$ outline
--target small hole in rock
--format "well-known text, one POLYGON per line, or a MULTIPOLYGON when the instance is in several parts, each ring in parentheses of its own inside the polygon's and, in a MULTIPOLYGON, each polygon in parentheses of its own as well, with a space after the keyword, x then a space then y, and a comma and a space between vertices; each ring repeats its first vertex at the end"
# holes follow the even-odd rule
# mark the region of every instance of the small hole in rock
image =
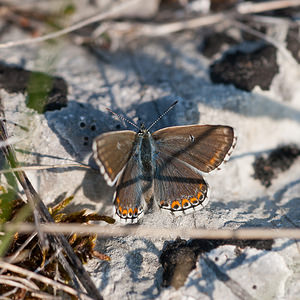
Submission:
POLYGON ((120 124, 118 124, 114 127, 116 127, 116 129, 120 129, 121 128, 120 124))
POLYGON ((83 144, 84 146, 88 146, 88 142, 84 142, 83 144))
POLYGON ((253 285, 252 288, 255 289, 258 287, 255 285, 253 285))
POLYGON ((94 124, 92 125, 91 125, 90 129, 93 131, 97 130, 96 129, 96 125, 94 124))
POLYGON ((86 126, 85 122, 80 122, 79 124, 80 128, 84 128, 86 126))
POLYGON ((89 139, 86 135, 84 138, 85 141, 88 141, 89 139))
POLYGON ((215 257, 215 258, 216 263, 219 259, 218 257, 215 257))

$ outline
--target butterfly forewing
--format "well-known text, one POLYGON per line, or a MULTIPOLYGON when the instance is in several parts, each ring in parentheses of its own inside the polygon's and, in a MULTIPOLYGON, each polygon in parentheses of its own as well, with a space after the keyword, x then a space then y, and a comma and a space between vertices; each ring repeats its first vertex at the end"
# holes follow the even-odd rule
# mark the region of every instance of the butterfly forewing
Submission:
POLYGON ((210 172, 222 163, 226 155, 233 145, 234 139, 234 135, 233 128, 228 126, 214 125, 191 125, 189 126, 176 126, 162 129, 157 131, 152 134, 157 152, 166 154, 168 156, 177 158, 204 172, 210 172))
POLYGON ((132 153, 135 141, 136 133, 132 131, 127 130, 123 131, 120 131, 104 133, 96 138, 93 145, 94 158, 100 167, 101 172, 104 176, 106 180, 109 185, 113 185, 115 180, 117 176, 122 170, 128 161, 132 153))
POLYGON ((189 213, 202 208, 207 203, 208 199, 207 200, 208 187, 199 171, 174 157, 170 157, 163 153, 158 153, 155 159, 155 163, 156 165, 154 175, 154 201, 163 209, 165 209, 175 214, 185 213, 189 213))

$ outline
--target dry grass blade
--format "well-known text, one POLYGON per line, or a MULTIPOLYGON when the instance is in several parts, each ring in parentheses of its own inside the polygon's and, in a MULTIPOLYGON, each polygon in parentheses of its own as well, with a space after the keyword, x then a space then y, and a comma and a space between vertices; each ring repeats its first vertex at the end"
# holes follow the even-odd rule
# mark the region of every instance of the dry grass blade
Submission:
POLYGON ((298 65, 298 64, 289 52, 284 46, 284 45, 278 42, 274 39, 242 23, 237 21, 232 20, 231 23, 242 30, 251 34, 262 39, 267 42, 271 44, 275 47, 292 63, 296 65, 298 65))
POLYGON ((238 7, 238 12, 242 14, 256 13, 260 13, 266 11, 282 9, 290 7, 298 6, 300 5, 300 1, 298 0, 279 0, 275 1, 266 1, 259 3, 250 3, 252 2, 241 3, 238 7))
MULTIPOLYGON (((85 225, 73 223, 71 224, 65 224, 61 223, 59 224, 41 224, 43 231, 51 233, 63 233, 65 234, 74 232, 78 235, 93 233, 99 234, 103 237, 126 236, 131 235, 137 237, 166 238, 175 238, 179 236, 187 238, 218 239, 266 239, 287 238, 300 239, 300 229, 281 229, 259 228, 235 229, 237 230, 227 229, 221 229, 179 228, 149 228, 141 226, 113 226, 85 225)), ((33 232, 35 229, 34 225, 26 223, 18 227, 14 224, 5 224, 0 227, 1 230, 17 230, 21 232, 33 232)))
MULTIPOLYGON (((93 294, 95 299, 103 299, 91 279, 81 262, 74 252, 70 244, 62 234, 52 236, 47 234, 47 240, 58 252, 58 259, 70 277, 76 287, 80 290, 80 285, 78 281, 79 280, 89 294, 93 294), (60 249, 63 249, 64 253, 66 253, 68 260, 65 257, 60 249)), ((39 219, 45 222, 54 222, 48 210, 33 187, 26 174, 22 171, 17 171, 14 173, 23 188, 28 201, 33 208, 35 221, 39 220, 39 219)), ((9 144, 6 147, 0 148, 4 156, 12 168, 19 167, 13 148, 9 144)), ((7 141, 8 136, 6 130, 4 122, 0 119, 0 140, 7 141)), ((1 118, 5 119, 3 107, 0 107, 1 118)), ((39 238, 43 237, 40 225, 36 230, 40 233, 39 238)))
POLYGON ((184 30, 192 29, 210 25, 225 21, 232 20, 235 16, 244 15, 279 9, 296 6, 300 6, 300 0, 294 0, 290 1, 268 1, 261 3, 242 3, 238 5, 236 9, 231 10, 224 13, 220 13, 197 17, 192 19, 164 24, 146 24, 148 25, 126 22, 116 23, 116 28, 122 30, 131 31, 135 32, 135 37, 142 36, 146 36, 150 37, 161 36, 184 30))
POLYGON ((48 165, 30 166, 25 166, 13 168, 2 170, 0 170, 0 174, 22 171, 39 170, 53 169, 60 168, 73 168, 92 169, 90 166, 77 163, 79 164, 62 164, 48 165))
POLYGON ((82 299, 90 300, 94 299, 85 294, 81 292, 79 292, 70 287, 66 285, 64 285, 58 282, 48 278, 35 273, 22 268, 8 263, 3 261, 0 261, 0 268, 6 269, 10 271, 21 275, 27 277, 29 277, 36 280, 52 286, 59 290, 61 290, 71 295, 76 296, 80 296, 81 298, 82 299))
MULTIPOLYGON (((300 0, 278 0, 276 1, 267 1, 260 3, 250 3, 252 2, 241 3, 234 9, 225 13, 221 13, 198 17, 188 20, 175 22, 164 24, 148 24, 138 23, 138 24, 129 22, 119 23, 120 26, 127 31, 133 32, 135 37, 142 36, 152 36, 152 37, 165 35, 184 30, 191 29, 218 23, 223 21, 227 21, 236 15, 243 15, 256 13, 260 13, 266 11, 281 9, 289 7, 300 6, 300 0)), ((114 6, 111 10, 92 17, 66 28, 40 37, 16 41, 12 41, 0 44, 0 48, 6 48, 28 44, 32 44, 59 37, 77 30, 93 23, 109 19, 118 18, 123 12, 123 10, 129 9, 139 2, 141 0, 133 0, 131 1, 126 1, 119 5, 114 6)))
MULTIPOLYGON (((7 262, 12 263, 14 263, 17 257, 18 258, 19 258, 21 253, 23 250, 31 241, 36 235, 36 233, 32 233, 28 239, 23 243, 13 255, 7 258, 6 257, 7 262)), ((5 271, 7 270, 3 269, 0 271, 0 275, 3 274, 4 270, 5 271)))
POLYGON ((13 282, 17 282, 23 284, 27 288, 33 290, 39 290, 39 288, 36 284, 29 280, 21 277, 16 276, 2 275, 0 277, 0 281, 2 284, 6 284, 3 282, 9 280, 13 282))
POLYGON ((135 5, 142 0, 129 0, 131 1, 126 1, 119 5, 113 7, 108 11, 92 17, 71 26, 61 30, 45 35, 40 37, 27 39, 18 41, 13 41, 0 44, 0 48, 7 48, 15 46, 23 45, 28 44, 32 44, 60 37, 66 34, 74 31, 91 24, 97 22, 99 22, 106 19, 119 17, 123 12, 125 10, 130 9, 130 7, 135 5))

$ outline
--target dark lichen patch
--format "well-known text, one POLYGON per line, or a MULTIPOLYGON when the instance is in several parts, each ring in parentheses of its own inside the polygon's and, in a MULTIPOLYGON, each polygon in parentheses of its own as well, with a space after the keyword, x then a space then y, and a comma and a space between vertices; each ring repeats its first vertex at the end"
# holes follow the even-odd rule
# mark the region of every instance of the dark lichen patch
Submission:
POLYGON ((171 285, 177 289, 181 287, 184 283, 187 277, 191 270, 195 268, 196 260, 196 256, 194 251, 189 246, 185 240, 177 239, 175 242, 167 244, 163 252, 160 257, 160 262, 162 265, 164 270, 163 275, 163 280, 162 285, 166 287, 171 285))
POLYGON ((7 65, 0 62, 0 87, 11 93, 23 93, 27 95, 27 106, 35 110, 40 113, 43 113, 47 111, 57 110, 67 106, 67 101, 68 87, 66 82, 63 78, 46 74, 46 73, 30 71, 24 69, 20 67, 7 65))
POLYGON ((238 43, 235 39, 223 32, 215 32, 211 34, 206 36, 203 41, 201 46, 199 47, 204 56, 211 58, 212 57, 223 50, 221 49, 227 45, 230 46, 238 43))
POLYGON ((300 62, 300 29, 297 27, 293 28, 290 28, 289 30, 286 38, 287 48, 292 54, 295 59, 296 59, 299 64, 300 62))
POLYGON ((215 83, 233 84, 238 88, 243 90, 250 91, 256 86, 260 87, 264 90, 268 90, 274 77, 278 73, 279 69, 276 60, 276 48, 272 46, 264 46, 251 53, 246 53, 239 51, 225 55, 223 59, 212 64, 210 68, 210 74, 211 80, 215 83))
MULTIPOLYGON (((166 243, 160 258, 160 262, 163 268, 163 277, 162 286, 166 287, 171 286, 175 287, 177 289, 183 285, 190 272, 195 268, 197 259, 200 254, 208 252, 222 245, 236 245, 236 250, 235 252, 237 256, 242 255, 242 249, 249 247, 264 250, 271 250, 272 248, 273 240, 236 240, 232 239, 226 240, 219 240, 197 239, 189 241, 178 239, 174 241, 166 243)), ((218 262, 218 257, 215 257, 215 262, 218 262)))
POLYGON ((294 145, 285 145, 278 148, 274 150, 266 157, 260 156, 256 158, 253 164, 254 172, 254 178, 260 180, 261 184, 267 187, 271 186, 273 179, 281 172, 288 170, 291 166, 295 160, 300 154, 300 150, 298 146, 294 145))

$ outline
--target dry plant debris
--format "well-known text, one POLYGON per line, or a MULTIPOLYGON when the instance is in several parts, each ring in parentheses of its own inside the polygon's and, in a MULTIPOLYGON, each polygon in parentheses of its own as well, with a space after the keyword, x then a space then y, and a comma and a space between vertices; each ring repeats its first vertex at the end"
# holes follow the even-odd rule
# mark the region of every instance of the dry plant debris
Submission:
MULTIPOLYGON (((70 279, 67 273, 58 261, 54 250, 50 247, 47 249, 41 249, 37 235, 23 234, 16 232, 13 237, 12 242, 3 260, 9 260, 13 258, 11 262, 18 266, 27 270, 35 272, 52 279, 57 279, 59 282, 68 283, 70 279)), ((62 211, 72 201, 73 197, 68 197, 56 205, 48 208, 49 212, 56 223, 71 223, 75 222, 85 224, 91 221, 104 221, 110 224, 114 223, 113 219, 109 217, 99 215, 95 213, 88 213, 84 210, 67 213, 62 211)), ((79 235, 72 233, 66 237, 73 249, 75 253, 83 263, 94 257, 104 260, 110 260, 110 258, 104 254, 98 252, 94 250, 97 238, 96 234, 79 235)), ((25 203, 22 199, 17 198, 11 202, 8 208, 6 205, 6 212, 2 212, 0 219, 1 223, 12 221, 18 213, 25 203), (7 213, 10 209, 10 214, 7 213)), ((53 286, 36 281, 34 283, 39 287, 40 291, 52 294, 54 290, 53 286)), ((19 287, 15 292, 15 297, 24 295, 24 299, 33 299, 31 293, 19 287)), ((2 295, 16 288, 8 283, 0 285, 0 294, 2 295)), ((8 279, 12 276, 15 277, 19 275, 7 270, 0 275, 8 279)), ((0 197, 1 202, 5 199, 9 192, 8 192, 1 186, 2 193, 0 197)), ((32 215, 26 219, 26 222, 33 222, 33 217, 32 215)))

